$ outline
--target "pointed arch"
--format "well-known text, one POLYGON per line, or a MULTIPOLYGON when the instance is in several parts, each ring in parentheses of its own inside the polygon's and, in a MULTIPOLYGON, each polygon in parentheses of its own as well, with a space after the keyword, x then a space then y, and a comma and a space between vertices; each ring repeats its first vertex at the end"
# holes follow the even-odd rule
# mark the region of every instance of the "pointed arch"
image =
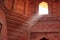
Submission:
POLYGON ((41 39, 39 40, 50 40, 44 37, 41 39))
POLYGON ((42 2, 40 3, 39 4, 39 15, 44 15, 48 14, 48 3, 46 2, 42 2))

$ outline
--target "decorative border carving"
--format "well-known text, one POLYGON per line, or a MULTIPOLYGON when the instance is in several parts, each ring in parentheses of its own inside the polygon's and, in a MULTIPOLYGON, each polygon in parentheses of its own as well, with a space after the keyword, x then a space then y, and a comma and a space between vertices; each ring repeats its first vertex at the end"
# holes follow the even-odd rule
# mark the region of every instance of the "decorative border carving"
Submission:
POLYGON ((59 32, 31 32, 30 36, 30 40, 38 38, 42 39, 41 38, 45 37, 49 39, 54 39, 58 40, 59 38, 58 34, 59 36, 59 32))

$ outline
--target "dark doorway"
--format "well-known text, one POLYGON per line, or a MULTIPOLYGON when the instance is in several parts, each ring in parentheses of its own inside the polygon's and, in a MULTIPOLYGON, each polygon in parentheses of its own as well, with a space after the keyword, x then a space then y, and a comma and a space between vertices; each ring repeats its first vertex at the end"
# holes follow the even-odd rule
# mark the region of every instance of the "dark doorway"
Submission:
POLYGON ((41 39, 39 40, 50 40, 44 37, 41 39))

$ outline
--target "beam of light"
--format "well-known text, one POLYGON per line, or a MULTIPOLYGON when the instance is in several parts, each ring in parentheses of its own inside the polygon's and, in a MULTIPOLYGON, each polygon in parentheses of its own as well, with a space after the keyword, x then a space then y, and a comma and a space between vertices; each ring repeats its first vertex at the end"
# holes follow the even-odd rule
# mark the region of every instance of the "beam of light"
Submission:
POLYGON ((27 26, 27 30, 29 31, 32 27, 33 26, 35 25, 38 20, 40 20, 40 18, 44 15, 48 14, 48 6, 46 2, 43 2, 39 4, 39 16, 37 13, 34 15, 26 22, 27 24, 26 23, 27 26))
POLYGON ((39 5, 39 15, 44 15, 48 14, 48 4, 45 2, 41 2, 39 5))
POLYGON ((27 23, 27 30, 29 30, 33 27, 31 26, 34 26, 37 22, 42 16, 39 16, 38 14, 36 14, 30 18, 26 23, 27 23))

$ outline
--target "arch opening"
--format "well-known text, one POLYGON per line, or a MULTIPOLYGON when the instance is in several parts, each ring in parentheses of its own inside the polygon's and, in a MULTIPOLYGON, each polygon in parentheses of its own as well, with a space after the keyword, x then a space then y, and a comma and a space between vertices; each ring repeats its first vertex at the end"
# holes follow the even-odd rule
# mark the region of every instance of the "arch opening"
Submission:
POLYGON ((44 37, 45 38, 43 38, 39 40, 50 40, 48 39, 44 37))
POLYGON ((39 4, 39 15, 47 15, 48 13, 48 3, 46 2, 42 2, 40 3, 39 4))

